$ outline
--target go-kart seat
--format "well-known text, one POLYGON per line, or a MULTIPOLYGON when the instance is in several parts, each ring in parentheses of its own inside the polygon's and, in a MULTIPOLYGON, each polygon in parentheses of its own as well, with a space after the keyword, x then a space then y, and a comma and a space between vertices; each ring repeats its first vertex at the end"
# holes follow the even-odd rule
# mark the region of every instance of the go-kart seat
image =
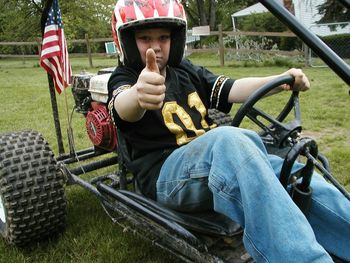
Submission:
MULTIPOLYGON (((233 236, 242 233, 242 229, 239 224, 238 224, 227 217, 212 210, 198 213, 186 213, 173 210, 162 205, 151 199, 145 197, 136 189, 138 189, 136 180, 134 180, 135 192, 124 189, 118 190, 120 193, 136 202, 146 208, 146 210, 151 211, 166 219, 177 223, 187 229, 203 234, 218 236, 233 236)), ((117 128, 119 167, 119 171, 123 171, 121 176, 126 176, 127 170, 127 164, 130 160, 130 147, 122 135, 117 128)))

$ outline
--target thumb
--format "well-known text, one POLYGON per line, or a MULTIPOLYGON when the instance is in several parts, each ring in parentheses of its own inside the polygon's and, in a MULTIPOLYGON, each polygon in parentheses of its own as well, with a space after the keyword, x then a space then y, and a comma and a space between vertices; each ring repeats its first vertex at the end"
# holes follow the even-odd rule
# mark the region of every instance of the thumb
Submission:
POLYGON ((146 52, 146 67, 149 71, 153 72, 160 73, 158 66, 156 62, 156 55, 153 49, 148 49, 146 52))

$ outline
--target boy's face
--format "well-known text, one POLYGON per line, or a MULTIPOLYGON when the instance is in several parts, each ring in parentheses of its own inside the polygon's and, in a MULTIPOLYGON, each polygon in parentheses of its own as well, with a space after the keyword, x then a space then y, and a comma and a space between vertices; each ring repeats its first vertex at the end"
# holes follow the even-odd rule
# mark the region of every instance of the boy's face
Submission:
POLYGON ((156 55, 156 60, 160 71, 164 70, 167 64, 169 57, 171 38, 171 30, 164 28, 153 28, 151 29, 141 29, 135 31, 135 37, 137 46, 141 56, 142 61, 145 66, 146 62, 146 57, 145 59, 146 52, 149 48, 153 49, 156 55))

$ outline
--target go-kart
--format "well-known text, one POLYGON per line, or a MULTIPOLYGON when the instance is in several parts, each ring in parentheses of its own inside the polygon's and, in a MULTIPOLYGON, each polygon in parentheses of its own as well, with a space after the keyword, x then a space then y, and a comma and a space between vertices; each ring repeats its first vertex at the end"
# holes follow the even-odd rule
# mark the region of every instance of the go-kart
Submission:
MULTIPOLYGON (((24 246, 35 240, 39 240, 64 230, 66 215, 66 204, 64 192, 64 184, 79 185, 89 191, 98 198, 107 213, 116 223, 131 228, 139 236, 168 251, 186 262, 255 262, 245 250, 242 241, 242 228, 236 223, 222 215, 209 211, 198 213, 183 213, 169 209, 143 196, 138 189, 137 182, 128 169, 129 158, 129 146, 123 137, 113 125, 106 106, 107 82, 112 69, 103 69, 96 75, 77 75, 74 80, 73 91, 77 111, 85 116, 88 135, 94 147, 76 152, 72 155, 64 155, 55 157, 49 145, 38 132, 29 130, 10 133, 0 135, 0 233, 8 243, 24 246), (112 173, 98 176, 85 181, 78 175, 117 164, 118 168, 112 173), (74 168, 69 168, 69 164, 99 156, 104 157, 108 152, 108 157, 99 159, 74 168)), ((304 213, 308 213, 312 192, 309 186, 313 170, 317 169, 326 179, 332 183, 350 200, 349 194, 335 179, 330 172, 328 159, 319 153, 316 142, 310 138, 301 138, 300 133, 302 129, 298 92, 292 92, 285 106, 277 117, 271 116, 254 105, 274 88, 284 83, 292 84, 294 78, 286 76, 269 82, 248 98, 233 118, 220 112, 210 110, 209 115, 218 126, 227 125, 240 126, 244 118, 248 117, 261 129, 259 133, 269 152, 280 156, 285 159, 281 173, 281 184, 290 192, 291 197, 304 213), (300 156, 305 156, 306 164, 298 173, 291 173, 291 167, 300 156)), ((348 83, 350 78, 349 67, 330 53, 322 54, 329 49, 322 45, 318 47, 319 56, 331 61, 333 69, 348 83)), ((291 30, 295 27, 302 28, 292 16, 267 1, 261 1, 267 8, 281 16, 283 21, 292 21, 291 30)), ((311 38, 313 45, 319 46, 319 42, 310 37, 309 32, 301 32, 300 36, 307 44, 311 38)))

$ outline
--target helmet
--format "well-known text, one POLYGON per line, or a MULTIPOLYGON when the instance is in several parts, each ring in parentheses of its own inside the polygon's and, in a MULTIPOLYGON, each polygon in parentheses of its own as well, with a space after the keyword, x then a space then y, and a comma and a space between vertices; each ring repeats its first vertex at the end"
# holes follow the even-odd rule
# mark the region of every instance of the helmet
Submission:
POLYGON ((186 38, 187 22, 183 6, 179 2, 178 0, 118 0, 112 15, 112 30, 115 43, 119 54, 120 60, 124 65, 131 66, 138 69, 143 69, 143 64, 140 55, 138 51, 134 34, 134 30, 138 28, 154 28, 165 27, 171 29, 171 44, 168 65, 175 66, 181 62, 184 53, 186 38))

